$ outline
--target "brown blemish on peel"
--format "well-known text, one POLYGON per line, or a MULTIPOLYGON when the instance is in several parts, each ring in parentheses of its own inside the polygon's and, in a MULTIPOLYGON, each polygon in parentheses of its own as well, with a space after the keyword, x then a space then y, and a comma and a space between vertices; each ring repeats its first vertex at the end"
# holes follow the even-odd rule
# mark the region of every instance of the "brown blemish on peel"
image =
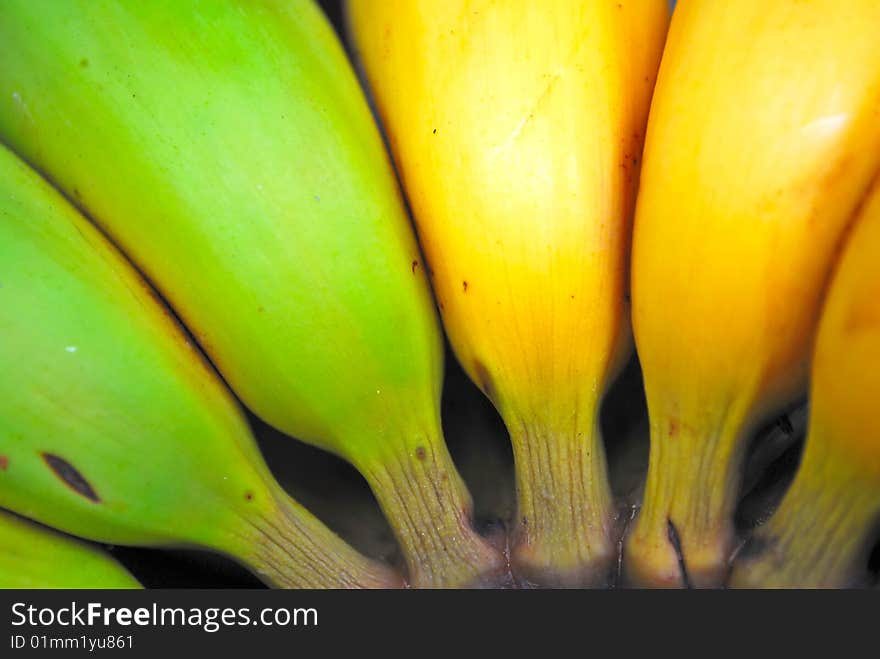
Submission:
POLYGON ((474 369, 477 379, 477 383, 488 398, 494 401, 495 395, 495 391, 492 379, 485 366, 481 361, 474 361, 474 369))
POLYGON ((42 453, 41 456, 48 466, 60 480, 77 493, 95 503, 100 503, 100 498, 91 485, 75 467, 59 456, 49 453, 42 453))
POLYGON ((674 420, 670 420, 668 428, 668 435, 670 438, 674 437, 678 434, 679 426, 678 421, 674 420))
POLYGON ((0 470, 5 471, 7 470, 9 462, 8 457, 4 455, 0 455, 0 470))
POLYGON ((464 292, 466 293, 468 289, 468 282, 465 280, 464 279, 462 283, 463 291, 464 292))
POLYGON ((417 260, 413 260, 411 264, 411 269, 412 273, 416 273, 415 272, 418 267, 419 263, 417 260))
POLYGON ((252 501, 254 497, 254 494, 250 491, 246 491, 244 497, 246 501, 252 501))
POLYGON ((416 457, 419 461, 424 461, 426 457, 426 451, 424 447, 420 446, 415 449, 415 453, 416 457))

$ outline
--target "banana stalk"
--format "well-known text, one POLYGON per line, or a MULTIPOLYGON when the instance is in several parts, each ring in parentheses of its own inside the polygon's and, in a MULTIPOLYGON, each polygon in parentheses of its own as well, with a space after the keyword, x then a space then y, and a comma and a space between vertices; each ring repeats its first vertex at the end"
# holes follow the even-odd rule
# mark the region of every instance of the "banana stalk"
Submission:
POLYGON ((265 465, 242 413, 230 392, 148 285, 108 241, 55 190, 4 147, 0 146, 0 397, 0 507, 72 534, 103 543, 161 547, 182 546, 222 552, 247 566, 269 585, 280 587, 385 587, 401 585, 401 580, 387 568, 361 556, 283 492, 265 465))
POLYGON ((413 586, 461 586, 503 569, 502 556, 472 530, 471 500, 443 442, 439 410, 442 374, 442 340, 422 261, 380 136, 354 74, 330 25, 312 0, 116 2, 112 0, 76 0, 58 3, 5 2, 0 20, 0 136, 87 213, 155 284, 244 403, 272 426, 351 461, 369 481, 400 542, 413 586))
POLYGON ((824 289, 841 240, 880 163, 880 5, 873 0, 788 2, 681 0, 675 10, 651 108, 634 230, 632 275, 634 336, 643 371, 651 428, 651 454, 643 506, 625 547, 624 565, 632 581, 642 585, 718 586, 726 577, 734 539, 732 516, 738 496, 744 454, 755 426, 805 393, 808 363, 824 289))
POLYGON ((841 588, 864 584, 868 559, 880 520, 880 421, 876 412, 880 396, 880 232, 880 182, 878 178, 854 226, 830 286, 820 322, 812 365, 809 430, 800 467, 778 510, 765 525, 759 527, 734 566, 731 582, 734 587, 841 588))
POLYGON ((612 504, 597 414, 602 396, 630 348, 627 295, 627 257, 632 212, 648 106, 669 17, 665 0, 590 2, 524 0, 515 2, 400 0, 351 0, 347 6, 350 32, 381 117, 412 209, 447 333, 462 367, 497 407, 510 433, 516 462, 518 506, 512 553, 514 568, 524 580, 551 585, 575 585, 604 582, 616 552, 612 504))

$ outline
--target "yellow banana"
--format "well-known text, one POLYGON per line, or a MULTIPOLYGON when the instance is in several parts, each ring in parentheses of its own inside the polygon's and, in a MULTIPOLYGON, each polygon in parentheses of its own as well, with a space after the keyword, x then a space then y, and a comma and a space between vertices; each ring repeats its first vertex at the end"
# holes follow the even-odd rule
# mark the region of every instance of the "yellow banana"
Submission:
POLYGON ((613 515, 597 413, 603 393, 630 346, 626 292, 630 220, 648 106, 668 20, 666 0, 624 0, 620 2, 429 0, 350 1, 347 6, 350 30, 409 198, 447 332, 460 362, 501 413, 510 432, 517 466, 518 510, 513 551, 514 566, 525 579, 564 585, 602 580, 614 554, 613 515))
POLYGON ((626 544, 624 566, 633 582, 649 585, 691 584, 713 586, 723 581, 733 540, 732 519, 747 442, 754 425, 804 393, 807 369, 822 293, 839 242, 880 161, 880 4, 874 0, 832 1, 682 0, 675 10, 651 107, 633 239, 632 274, 634 336, 643 371, 651 428, 651 454, 643 507, 626 544))
POLYGON ((113 559, 95 547, 45 528, 0 509, 0 588, 71 588, 132 589, 141 587, 138 581, 113 559))
POLYGON ((858 218, 831 283, 818 330, 811 374, 809 431, 799 469, 778 510, 765 525, 759 528, 734 566, 731 584, 740 587, 845 587, 859 584, 864 575, 880 515, 880 420, 877 406, 880 399, 880 182, 878 178, 858 218))

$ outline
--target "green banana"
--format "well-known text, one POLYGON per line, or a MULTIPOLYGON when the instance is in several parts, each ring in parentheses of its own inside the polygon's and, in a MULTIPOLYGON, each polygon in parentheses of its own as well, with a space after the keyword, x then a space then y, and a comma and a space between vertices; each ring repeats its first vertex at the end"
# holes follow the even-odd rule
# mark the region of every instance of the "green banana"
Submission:
POLYGON ((413 586, 463 585, 502 568, 501 554, 472 530, 470 497, 443 443, 439 412, 442 372, 442 341, 424 269, 381 138, 354 74, 330 25, 313 2, 160 0, 146 3, 83 0, 58 3, 4 2, 0 34, 0 137, 53 181, 111 237, 160 290, 246 405, 278 429, 346 458, 368 479, 400 542, 413 586))
POLYGON ((72 534, 107 543, 149 546, 188 546, 221 552, 241 561, 272 586, 300 587, 388 586, 399 582, 390 571, 363 558, 286 495, 270 475, 234 398, 145 282, 104 237, 59 194, 4 147, 0 146, 0 377, 0 506, 72 534))
POLYGON ((40 526, 0 509, 0 588, 26 588, 31 589, 72 588, 131 589, 141 587, 140 583, 116 561, 95 547, 40 526))

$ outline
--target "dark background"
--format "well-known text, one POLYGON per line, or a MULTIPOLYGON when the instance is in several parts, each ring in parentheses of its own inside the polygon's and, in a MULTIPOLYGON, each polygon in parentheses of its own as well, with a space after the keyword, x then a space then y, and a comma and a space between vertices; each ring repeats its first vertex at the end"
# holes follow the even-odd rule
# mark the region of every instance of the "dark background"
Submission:
MULTIPOLYGON (((344 538, 365 554, 399 565, 399 549, 365 481, 352 467, 335 457, 290 438, 251 416, 251 423, 263 453, 279 482, 298 500, 344 538)), ((454 459, 473 496, 477 526, 483 531, 507 529, 515 508, 512 454, 504 426, 491 404, 463 373, 448 348, 443 399, 443 422, 446 439, 454 459)), ((602 427, 614 492, 618 497, 622 515, 628 516, 639 501, 648 456, 648 425, 640 371, 634 356, 603 402, 602 427)), ((736 517, 742 535, 768 516, 784 491, 796 467, 803 438, 806 419, 806 406, 802 403, 758 431, 744 479, 744 496, 736 517)), ((259 581, 232 561, 202 552, 111 547, 107 548, 147 587, 262 587, 259 581)), ((320 0, 321 5, 345 42, 341 0, 320 0)))

